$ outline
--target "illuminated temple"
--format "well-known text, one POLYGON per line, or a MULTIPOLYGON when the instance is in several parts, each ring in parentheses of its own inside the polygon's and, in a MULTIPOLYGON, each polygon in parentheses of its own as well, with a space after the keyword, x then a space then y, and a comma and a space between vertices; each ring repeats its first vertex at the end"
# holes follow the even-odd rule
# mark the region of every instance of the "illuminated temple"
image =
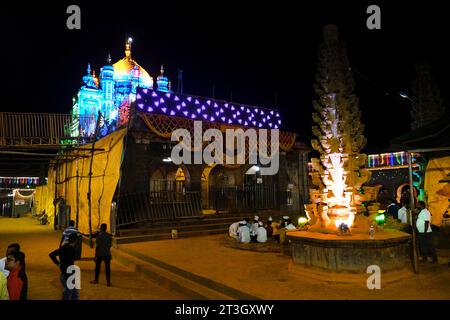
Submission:
MULTIPOLYGON (((125 43, 125 57, 113 64, 109 55, 105 64, 96 75, 88 63, 86 72, 82 79, 82 85, 73 100, 72 112, 73 122, 70 129, 72 137, 86 137, 81 143, 96 141, 95 148, 108 149, 109 154, 98 161, 94 156, 93 180, 111 169, 111 184, 107 186, 107 179, 98 179, 100 188, 94 187, 92 192, 103 191, 96 196, 111 199, 98 211, 113 210, 114 224, 117 228, 127 228, 137 224, 171 219, 204 217, 206 213, 232 212, 251 215, 257 212, 262 218, 267 210, 267 219, 276 210, 281 215, 290 214, 298 216, 304 206, 300 199, 308 196, 308 167, 307 154, 309 149, 296 141, 296 134, 282 130, 282 120, 279 111, 274 109, 191 95, 174 91, 162 65, 158 74, 150 74, 132 58, 132 39, 125 43), (175 129, 188 129, 193 139, 200 137, 194 130, 194 121, 202 120, 201 134, 210 129, 214 129, 225 137, 226 129, 255 129, 257 140, 246 139, 245 164, 215 163, 210 165, 202 163, 176 165, 171 158, 172 148, 177 144, 170 139, 175 129), (267 163, 249 161, 249 149, 253 147, 260 149, 259 129, 279 129, 279 171, 273 175, 260 174, 267 163), (105 163, 104 171, 94 172, 105 163), (113 143, 113 147, 104 147, 106 143, 113 143)), ((81 217, 86 216, 86 206, 67 198, 68 206, 81 217)), ((70 197, 69 192, 58 190, 62 198, 70 197)), ((78 167, 88 171, 89 163, 81 165, 79 159, 78 167)), ((82 172, 82 176, 89 176, 89 172, 82 172)), ((204 148, 208 141, 203 141, 204 148)), ((268 141, 266 150, 270 149, 268 141)))
MULTIPOLYGON (((170 237, 170 230, 183 227, 180 219, 190 219, 203 226, 186 227, 190 235, 211 228, 212 233, 225 233, 231 223, 256 214, 263 220, 271 216, 275 218, 288 215, 294 219, 305 215, 305 205, 320 199, 312 188, 316 174, 308 162, 310 148, 297 140, 297 135, 283 130, 281 115, 277 109, 190 95, 173 90, 162 65, 158 74, 150 74, 132 58, 132 42, 130 38, 125 45, 125 56, 114 64, 109 56, 97 75, 88 63, 81 85, 73 101, 69 136, 82 148, 66 149, 68 153, 77 154, 76 160, 59 162, 48 173, 48 184, 37 188, 37 195, 53 195, 36 201, 36 212, 45 211, 56 215, 49 222, 62 229, 69 219, 74 219, 79 230, 85 234, 95 233, 101 223, 107 223, 113 233, 124 241, 141 241, 155 237, 170 237), (261 168, 267 166, 259 159, 250 162, 249 149, 262 147, 259 140, 245 139, 245 164, 223 163, 184 163, 177 165, 171 158, 173 149, 179 142, 172 141, 172 133, 179 128, 186 129, 194 140, 200 138, 203 149, 211 141, 204 137, 205 130, 214 129, 225 139, 226 129, 254 129, 259 139, 261 129, 277 129, 279 133, 279 169, 275 175, 262 175, 261 168), (194 125, 199 119, 202 123, 200 137, 194 125)), ((367 166, 373 173, 368 186, 385 186, 388 193, 399 201, 404 193, 408 180, 404 153, 369 155, 367 166)), ((415 179, 419 190, 422 179, 415 179)))

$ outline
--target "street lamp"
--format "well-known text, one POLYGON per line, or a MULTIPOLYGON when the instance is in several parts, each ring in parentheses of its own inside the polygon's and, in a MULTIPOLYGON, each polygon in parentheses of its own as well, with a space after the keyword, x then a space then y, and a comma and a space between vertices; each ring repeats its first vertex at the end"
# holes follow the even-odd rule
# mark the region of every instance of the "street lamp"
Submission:
POLYGON ((413 99, 410 98, 409 95, 404 92, 400 91, 402 92, 399 92, 400 97, 401 97, 410 101, 410 102, 414 102, 413 99))

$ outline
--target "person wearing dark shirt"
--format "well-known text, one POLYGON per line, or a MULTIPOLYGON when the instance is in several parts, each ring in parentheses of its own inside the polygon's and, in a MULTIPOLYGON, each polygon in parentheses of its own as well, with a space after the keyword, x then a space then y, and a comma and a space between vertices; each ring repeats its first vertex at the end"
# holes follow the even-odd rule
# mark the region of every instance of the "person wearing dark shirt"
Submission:
POLYGON ((271 216, 267 222, 266 228, 267 232, 267 238, 271 238, 273 235, 272 219, 271 216))
POLYGON ((97 235, 96 239, 95 260, 94 258, 96 264, 95 269, 95 280, 91 281, 92 284, 98 284, 100 269, 102 261, 106 262, 105 263, 105 270, 107 282, 107 286, 112 286, 110 279, 111 272, 110 269, 111 254, 110 250, 112 243, 112 236, 106 232, 107 228, 107 224, 102 224, 100 228, 101 232, 97 235))
POLYGON ((398 209, 397 205, 393 199, 389 199, 388 202, 387 211, 388 215, 392 216, 394 219, 398 219, 398 209))
POLYGON ((63 300, 78 300, 78 292, 77 288, 69 289, 67 285, 67 280, 72 274, 68 272, 67 267, 74 265, 75 257, 75 246, 78 236, 76 233, 73 233, 68 236, 68 243, 66 243, 60 248, 50 253, 49 256, 55 264, 59 266, 61 273, 60 279, 64 289, 63 294, 63 300), (59 260, 56 258, 59 257, 59 260))
POLYGON ((27 277, 25 271, 25 254, 20 251, 13 251, 7 256, 6 263, 6 269, 10 272, 7 279, 7 287, 9 295, 9 300, 27 300, 27 296, 28 282, 27 277))

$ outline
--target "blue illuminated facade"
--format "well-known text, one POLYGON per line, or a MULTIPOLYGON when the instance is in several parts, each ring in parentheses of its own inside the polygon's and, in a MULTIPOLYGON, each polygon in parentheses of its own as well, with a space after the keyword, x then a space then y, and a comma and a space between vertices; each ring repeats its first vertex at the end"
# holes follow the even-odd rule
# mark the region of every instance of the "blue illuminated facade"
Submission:
MULTIPOLYGON (((131 38, 126 42, 125 51, 125 57, 112 65, 110 56, 108 55, 107 64, 102 67, 98 79, 88 63, 86 74, 82 77, 83 83, 75 98, 73 99, 72 114, 77 119, 73 124, 71 131, 72 136, 92 136, 95 131, 95 127, 99 112, 101 112, 102 118, 101 128, 102 132, 99 134, 103 135, 116 129, 120 123, 120 113, 125 108, 129 108, 131 103, 135 101, 137 88, 153 89, 153 78, 136 62, 131 57, 131 44, 132 40, 131 38)), ((161 67, 161 75, 157 78, 158 90, 165 92, 170 92, 170 80, 163 74, 164 70, 161 67)))
POLYGON ((107 64, 100 69, 99 77, 97 78, 89 63, 83 79, 83 84, 73 102, 72 113, 74 120, 70 131, 72 136, 90 137, 94 136, 97 119, 100 111, 102 117, 100 123, 99 135, 103 136, 126 124, 129 118, 130 108, 135 102, 137 110, 146 113, 154 113, 205 121, 223 123, 228 125, 272 129, 279 129, 281 124, 280 114, 275 110, 212 99, 172 93, 170 80, 164 75, 164 68, 161 64, 160 74, 156 80, 156 89, 154 89, 153 78, 136 62, 131 57, 131 38, 126 42, 125 51, 125 57, 114 64, 111 64, 111 59, 108 55, 107 64))

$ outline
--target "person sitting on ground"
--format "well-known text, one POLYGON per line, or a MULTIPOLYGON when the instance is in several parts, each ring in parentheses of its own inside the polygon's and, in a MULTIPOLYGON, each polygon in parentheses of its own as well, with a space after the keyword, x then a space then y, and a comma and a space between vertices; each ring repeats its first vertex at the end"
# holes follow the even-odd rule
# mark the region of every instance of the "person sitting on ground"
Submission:
POLYGON ((293 224, 291 219, 289 218, 288 220, 287 218, 286 225, 285 229, 288 230, 296 230, 296 228, 293 224))
POLYGON ((263 222, 259 222, 259 225, 256 234, 256 239, 258 243, 263 243, 267 242, 267 232, 265 228, 264 227, 263 222))
POLYGON ((250 232, 251 242, 257 242, 256 237, 256 233, 259 226, 259 217, 257 216, 255 216, 253 222, 252 227, 251 225, 250 232))
POLYGON ((238 222, 232 223, 229 228, 229 236, 232 238, 236 239, 237 237, 237 232, 239 228, 241 222, 239 220, 238 222))
POLYGON ((13 251, 7 256, 6 267, 9 271, 9 275, 7 279, 7 285, 9 297, 10 300, 27 300, 28 283, 27 276, 25 272, 25 254, 20 251, 13 251))
POLYGON ((288 216, 283 216, 281 221, 280 224, 280 228, 286 228, 287 224, 288 225, 287 221, 291 218, 288 216))
POLYGON ((245 219, 244 217, 244 221, 245 221, 247 226, 249 229, 250 231, 252 227, 252 225, 250 222, 250 220, 247 216, 245 219))
POLYGON ((251 241, 250 234, 250 230, 247 225, 247 223, 244 219, 244 221, 242 221, 238 230, 238 241, 242 243, 248 243, 251 241))
POLYGON ((17 243, 13 243, 7 246, 6 254, 4 258, 0 259, 0 272, 4 274, 6 278, 9 274, 9 270, 6 269, 6 265, 7 257, 8 255, 15 251, 20 251, 20 245, 17 243))
POLYGON ((273 217, 269 217, 265 228, 266 228, 267 233, 267 237, 270 238, 273 236, 272 218, 273 217))

